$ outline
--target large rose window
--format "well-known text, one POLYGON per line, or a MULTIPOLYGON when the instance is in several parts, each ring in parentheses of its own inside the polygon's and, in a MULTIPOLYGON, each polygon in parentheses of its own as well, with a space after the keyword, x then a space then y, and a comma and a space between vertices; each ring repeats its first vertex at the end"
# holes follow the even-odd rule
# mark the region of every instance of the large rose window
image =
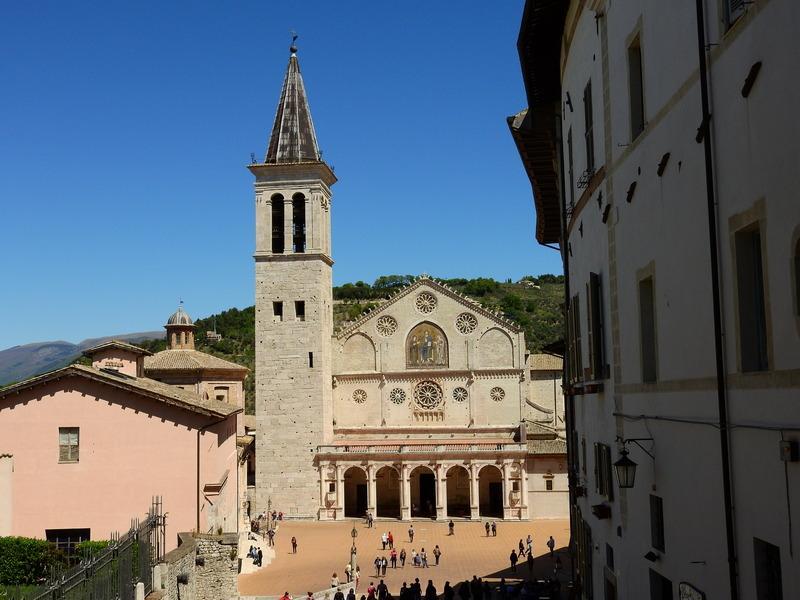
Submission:
POLYGON ((432 381, 423 381, 416 385, 414 389, 414 400, 418 407, 430 410, 438 407, 442 404, 443 398, 442 388, 436 383, 432 381))

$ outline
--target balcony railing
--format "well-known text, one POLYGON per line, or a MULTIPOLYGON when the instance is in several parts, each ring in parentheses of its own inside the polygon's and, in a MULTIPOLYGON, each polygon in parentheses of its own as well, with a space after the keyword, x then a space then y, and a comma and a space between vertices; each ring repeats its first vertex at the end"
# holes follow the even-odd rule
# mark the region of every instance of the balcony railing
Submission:
POLYGON ((509 443, 483 443, 425 444, 386 444, 364 445, 324 445, 318 446, 318 453, 343 455, 354 454, 397 454, 412 455, 416 454, 467 453, 528 452, 526 443, 508 442, 509 443))

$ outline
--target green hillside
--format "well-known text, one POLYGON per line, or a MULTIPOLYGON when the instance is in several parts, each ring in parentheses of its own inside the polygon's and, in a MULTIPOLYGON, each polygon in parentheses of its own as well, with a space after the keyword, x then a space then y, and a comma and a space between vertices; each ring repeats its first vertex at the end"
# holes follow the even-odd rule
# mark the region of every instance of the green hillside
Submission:
MULTIPOLYGON (((543 346, 562 338, 563 319, 561 305, 563 301, 563 275, 544 275, 537 277, 526 277, 518 282, 500 282, 488 278, 439 280, 458 292, 468 295, 489 309, 502 311, 506 317, 521 325, 525 331, 526 345, 531 352, 539 352, 543 346)), ((255 340, 254 306, 241 310, 234 308, 196 321, 196 349, 245 366, 251 370, 245 382, 246 413, 254 413, 254 364, 255 340), (218 342, 206 341, 205 332, 214 330, 218 332, 224 338, 218 342)), ((357 319, 364 311, 379 306, 390 296, 415 280, 414 276, 391 275, 379 277, 372 285, 361 281, 333 287, 334 309, 334 327, 338 328, 357 319)), ((165 349, 166 341, 162 339, 142 342, 137 344, 153 353, 165 349)))

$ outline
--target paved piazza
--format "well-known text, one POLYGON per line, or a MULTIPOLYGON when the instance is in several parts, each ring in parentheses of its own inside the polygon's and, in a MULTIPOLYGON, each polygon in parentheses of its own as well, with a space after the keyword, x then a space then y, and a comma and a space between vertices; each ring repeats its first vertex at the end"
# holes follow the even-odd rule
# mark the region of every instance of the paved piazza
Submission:
MULTIPOLYGON (((558 549, 567 545, 569 521, 560 519, 524 522, 498 522, 497 537, 486 537, 483 523, 455 521, 455 536, 448 536, 447 523, 421 520, 414 522, 415 536, 413 545, 408 542, 408 522, 390 520, 376 521, 373 529, 366 528, 361 520, 355 521, 358 532, 357 545, 362 578, 357 593, 364 593, 371 580, 377 584, 372 563, 377 555, 390 557, 388 549, 384 552, 380 540, 381 532, 392 531, 398 553, 405 548, 410 560, 411 550, 425 548, 429 558, 430 569, 413 568, 407 560, 405 568, 388 568, 385 580, 392 594, 396 596, 404 580, 411 582, 417 576, 424 587, 431 578, 440 594, 447 579, 453 584, 476 575, 490 579, 527 577, 527 567, 524 562, 519 565, 516 575, 509 571, 509 553, 530 533, 534 538, 535 574, 539 578, 553 574, 553 562, 548 558, 547 537, 553 535, 558 549), (436 566, 432 551, 437 543, 442 551, 440 566, 436 566)), ((333 571, 344 581, 344 566, 348 562, 353 520, 334 522, 283 521, 276 536, 276 558, 255 573, 239 576, 239 590, 242 595, 278 596, 288 590, 295 598, 304 596, 307 591, 317 592, 328 587, 333 571), (298 539, 298 554, 292 555, 290 542, 292 535, 298 539)), ((561 551, 565 571, 569 566, 566 551, 561 551)))

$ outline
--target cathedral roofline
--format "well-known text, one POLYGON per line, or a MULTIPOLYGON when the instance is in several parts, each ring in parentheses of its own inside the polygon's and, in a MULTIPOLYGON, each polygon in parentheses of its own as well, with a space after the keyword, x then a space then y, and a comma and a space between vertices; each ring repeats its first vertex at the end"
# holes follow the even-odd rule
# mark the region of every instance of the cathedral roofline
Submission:
POLYGON ((413 283, 403 288, 388 298, 386 302, 372 310, 368 311, 357 320, 347 327, 335 333, 334 338, 342 339, 357 331, 366 322, 387 309, 398 301, 423 285, 428 285, 474 311, 502 326, 509 328, 515 333, 519 333, 523 331, 517 323, 503 316, 500 312, 489 310, 472 298, 454 290, 445 284, 426 275, 422 275, 413 283))

